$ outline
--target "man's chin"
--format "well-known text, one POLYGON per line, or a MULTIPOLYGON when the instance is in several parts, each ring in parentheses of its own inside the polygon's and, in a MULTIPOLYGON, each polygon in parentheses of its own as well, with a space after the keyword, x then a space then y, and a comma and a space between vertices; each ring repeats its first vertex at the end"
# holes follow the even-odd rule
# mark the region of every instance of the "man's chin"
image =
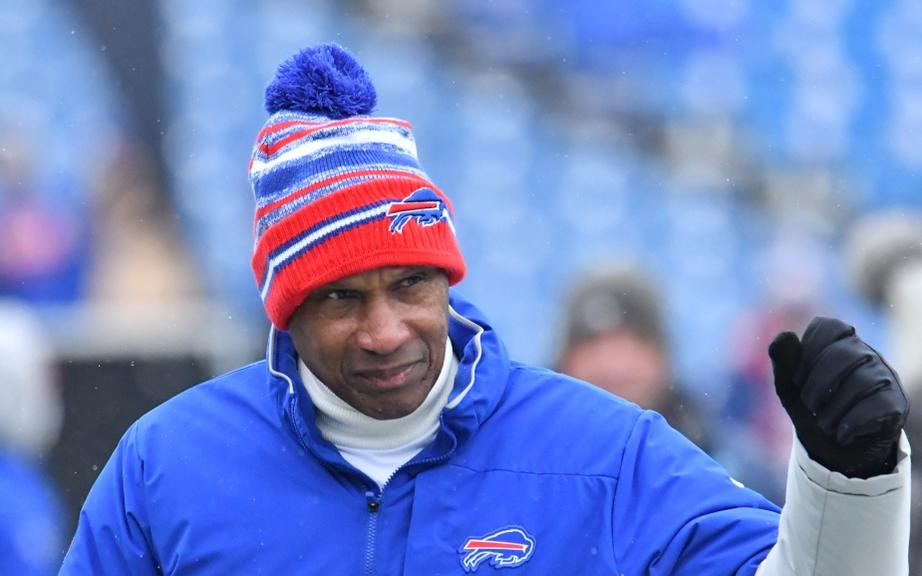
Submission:
POLYGON ((374 418, 384 420, 397 419, 408 415, 415 411, 425 400, 431 390, 433 383, 426 384, 423 379, 415 378, 411 380, 406 380, 395 386, 393 382, 374 382, 372 386, 365 389, 369 391, 360 401, 364 406, 352 405, 360 411, 374 418))
POLYGON ((409 415, 415 411, 422 403, 425 398, 424 396, 417 401, 409 399, 405 400, 401 399, 390 399, 386 400, 382 398, 380 403, 370 407, 368 411, 359 409, 368 416, 380 420, 395 420, 409 415))

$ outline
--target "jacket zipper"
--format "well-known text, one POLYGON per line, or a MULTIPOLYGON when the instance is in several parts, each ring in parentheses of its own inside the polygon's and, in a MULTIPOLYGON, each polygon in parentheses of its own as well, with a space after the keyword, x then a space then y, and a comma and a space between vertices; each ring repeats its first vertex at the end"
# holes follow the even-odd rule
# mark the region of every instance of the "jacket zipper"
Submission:
MULTIPOLYGON (((376 544, 378 515, 382 501, 383 491, 394 476, 400 471, 408 467, 409 463, 405 463, 392 472, 379 489, 376 485, 365 491, 366 505, 369 514, 367 526, 367 532, 365 556, 365 571, 368 576, 374 576, 376 565, 376 544)), ((295 426, 295 435, 303 448, 317 459, 322 465, 333 473, 341 472, 314 453, 295 426)), ((449 459, 455 453, 455 445, 450 450, 441 455, 414 462, 411 466, 423 466, 435 464, 449 459)), ((289 418, 294 418, 296 398, 292 397, 288 404, 288 412, 289 418)), ((444 428, 444 423, 440 415, 440 427, 444 428)))
MULTIPOLYGON (((377 525, 384 490, 392 478, 400 471, 409 466, 405 464, 393 471, 380 488, 375 487, 365 492, 366 504, 369 515, 368 519, 365 558, 365 571, 367 576, 374 576, 376 567, 376 547, 377 525)), ((439 456, 425 459, 412 464, 412 466, 421 466, 433 464, 446 460, 452 456, 455 450, 454 448, 439 456)))
POLYGON ((368 512, 369 512, 367 528, 365 559, 365 572, 367 576, 374 576, 375 572, 375 553, 378 517, 378 511, 380 507, 381 499, 381 491, 370 490, 365 492, 368 512))
POLYGON ((376 572, 376 542, 378 517, 384 490, 389 482, 400 468, 391 473, 380 488, 375 486, 365 492, 367 509, 369 514, 368 518, 366 539, 365 562, 365 572, 367 576, 373 576, 376 572))
MULTIPOLYGON (((369 513, 367 528, 367 543, 365 557, 366 572, 369 576, 374 574, 374 545, 377 529, 377 511, 380 507, 381 493, 376 487, 365 492, 367 506, 369 513)), ((318 456, 310 447, 294 423, 296 397, 292 396, 289 400, 287 410, 289 419, 294 429, 295 435, 299 443, 307 453, 311 454, 318 462, 332 474, 341 474, 345 472, 330 464, 324 459, 318 456)))

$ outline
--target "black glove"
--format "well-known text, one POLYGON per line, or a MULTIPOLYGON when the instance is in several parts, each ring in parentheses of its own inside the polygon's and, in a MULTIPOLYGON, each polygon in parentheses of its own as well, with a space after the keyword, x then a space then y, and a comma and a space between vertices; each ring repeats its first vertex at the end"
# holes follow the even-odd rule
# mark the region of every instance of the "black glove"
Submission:
POLYGON ((909 409, 909 402, 896 373, 875 350, 858 338, 854 328, 836 319, 819 317, 813 319, 805 331, 802 343, 793 332, 781 332, 769 346, 769 355, 772 361, 776 392, 793 422, 797 436, 811 458, 830 470, 840 472, 849 477, 865 478, 891 472, 895 465, 899 437, 909 409))

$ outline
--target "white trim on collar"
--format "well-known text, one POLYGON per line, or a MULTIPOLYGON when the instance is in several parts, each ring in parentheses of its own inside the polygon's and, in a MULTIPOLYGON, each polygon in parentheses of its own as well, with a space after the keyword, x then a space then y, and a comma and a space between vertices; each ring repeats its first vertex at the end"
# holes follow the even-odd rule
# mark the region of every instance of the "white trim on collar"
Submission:
POLYGON ((473 340, 476 351, 475 357, 471 365, 470 372, 470 379, 467 385, 454 397, 449 400, 445 406, 446 409, 453 409, 457 407, 473 387, 476 378, 476 374, 482 355, 482 346, 481 339, 484 332, 485 331, 483 327, 459 314, 453 307, 449 306, 449 312, 451 316, 459 322, 476 331, 473 340))

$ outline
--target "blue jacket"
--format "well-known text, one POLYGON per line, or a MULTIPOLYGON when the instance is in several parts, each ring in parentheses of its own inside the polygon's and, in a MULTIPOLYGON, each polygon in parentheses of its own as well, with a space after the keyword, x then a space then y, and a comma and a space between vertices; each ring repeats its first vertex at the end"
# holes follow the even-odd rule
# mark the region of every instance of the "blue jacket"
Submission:
POLYGON ((231 574, 416 575, 490 573, 501 567, 521 567, 523 574, 723 575, 752 574, 776 541, 779 510, 761 496, 734 483, 724 470, 655 414, 582 383, 553 372, 510 362, 500 341, 476 309, 453 296, 449 335, 461 364, 435 441, 395 473, 384 489, 347 463, 314 425, 314 410, 298 375, 296 353, 287 334, 272 332, 266 359, 192 388, 142 417, 126 433, 87 498, 62 574, 231 574))

